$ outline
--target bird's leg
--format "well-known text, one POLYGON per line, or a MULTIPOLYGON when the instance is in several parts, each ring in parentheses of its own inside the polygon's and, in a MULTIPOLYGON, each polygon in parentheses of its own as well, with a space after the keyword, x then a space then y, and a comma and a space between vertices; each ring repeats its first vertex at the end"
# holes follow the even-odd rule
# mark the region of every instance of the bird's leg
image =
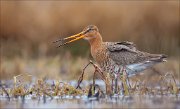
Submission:
POLYGON ((90 61, 83 69, 81 75, 78 80, 78 84, 76 88, 77 90, 77 88, 81 88, 80 85, 82 81, 84 76, 85 70, 91 63, 93 61, 90 61))
POLYGON ((124 69, 124 71, 123 71, 127 81, 126 82, 129 88, 131 88, 131 83, 130 85, 128 74, 126 70, 126 66, 124 69))
POLYGON ((102 70, 95 64, 91 61, 91 64, 94 66, 95 70, 95 74, 97 72, 102 80, 105 82, 106 86, 106 93, 110 95, 111 93, 112 95, 112 92, 110 84, 109 78, 105 76, 102 70))
POLYGON ((124 95, 124 90, 123 77, 123 67, 122 67, 118 70, 120 70, 119 73, 119 77, 117 78, 120 78, 120 94, 123 95, 124 95))
POLYGON ((95 79, 96 73, 97 71, 95 69, 93 77, 93 84, 92 88, 93 86, 92 91, 93 89, 92 93, 94 96, 95 91, 95 79))
POLYGON ((95 70, 94 74, 95 73, 97 72, 102 80, 105 82, 106 86, 106 90, 107 94, 112 94, 111 88, 110 85, 108 77, 107 79, 106 77, 103 73, 101 69, 95 64, 90 60, 90 62, 84 67, 82 72, 81 75, 78 80, 78 84, 76 88, 77 90, 77 88, 81 88, 80 85, 83 79, 84 73, 85 73, 85 69, 91 64, 94 66, 95 70))
POLYGON ((120 76, 122 68, 121 68, 117 67, 119 68, 114 72, 114 81, 115 81, 114 85, 115 89, 114 87, 114 93, 116 94, 120 93, 119 92, 118 80, 120 77, 120 76))
POLYGON ((114 73, 115 79, 115 88, 114 93, 117 94, 118 92, 118 74, 114 73))
POLYGON ((123 74, 122 79, 123 87, 124 91, 122 91, 126 93, 124 94, 127 95, 129 94, 129 88, 130 87, 129 80, 126 70, 125 66, 124 68, 123 66, 123 73, 122 71, 123 74), (129 85, 129 87, 127 86, 129 85))
POLYGON ((113 83, 114 79, 112 77, 111 83, 112 81, 111 85, 111 89, 113 92, 114 86, 113 88, 114 82, 113 83))

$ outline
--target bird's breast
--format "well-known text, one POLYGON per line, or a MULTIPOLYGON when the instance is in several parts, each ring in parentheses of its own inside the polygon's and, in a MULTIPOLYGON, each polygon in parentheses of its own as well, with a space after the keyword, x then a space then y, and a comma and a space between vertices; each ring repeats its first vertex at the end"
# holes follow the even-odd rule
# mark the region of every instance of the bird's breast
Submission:
POLYGON ((98 64, 103 71, 110 73, 116 73, 120 71, 121 67, 122 66, 117 65, 109 56, 108 49, 107 50, 106 46, 102 45, 101 47, 97 47, 97 45, 94 49, 92 45, 91 50, 91 54, 94 59, 98 64))
POLYGON ((91 54, 94 59, 98 64, 102 70, 110 73, 114 72, 114 69, 116 69, 116 64, 109 58, 108 49, 103 45, 104 46, 93 48, 92 46, 91 50, 91 54))
POLYGON ((102 64, 104 62, 108 60, 108 56, 107 52, 108 52, 106 48, 103 46, 99 47, 97 46, 93 47, 92 45, 91 50, 91 54, 94 59, 98 64, 102 64))

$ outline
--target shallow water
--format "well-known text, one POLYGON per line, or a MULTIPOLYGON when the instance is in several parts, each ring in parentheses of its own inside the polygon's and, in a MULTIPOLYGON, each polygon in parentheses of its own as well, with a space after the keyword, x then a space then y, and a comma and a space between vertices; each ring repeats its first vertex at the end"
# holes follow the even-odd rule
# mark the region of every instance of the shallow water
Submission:
POLYGON ((6 98, 4 97, 0 97, 0 102, 1 108, 170 108, 179 109, 180 107, 180 98, 176 96, 172 95, 168 96, 152 96, 148 95, 142 96, 143 95, 125 96, 116 96, 111 98, 109 97, 99 99, 99 100, 95 98, 87 98, 87 96, 83 95, 85 96, 69 96, 57 97, 57 96, 52 99, 48 97, 44 98, 43 97, 37 98, 33 98, 32 100, 32 96, 26 96, 24 100, 21 98, 11 98, 10 101, 6 98))
MULTIPOLYGON (((115 95, 111 97, 107 96, 104 97, 106 98, 100 98, 98 99, 94 97, 90 98, 87 97, 87 95, 75 96, 66 95, 62 96, 53 96, 53 98, 48 97, 47 95, 45 96, 38 96, 34 94, 30 94, 25 96, 25 98, 21 98, 20 96, 16 98, 12 96, 8 99, 5 94, 1 94, 0 97, 0 107, 3 108, 167 108, 180 109, 180 92, 177 96, 172 94, 159 95, 157 94, 153 95, 149 94, 144 95, 136 94, 130 95, 132 96, 115 95)), ((13 81, 7 81, 5 82, 7 87, 7 89, 13 87, 13 81)), ((104 91, 105 85, 102 81, 97 80, 96 82, 104 91)), ((88 86, 93 81, 83 81, 82 86, 88 86)), ((67 82, 73 86, 77 86, 77 81, 69 81, 71 82, 67 82)), ((53 84, 53 80, 48 80, 50 81, 45 81, 49 84, 53 84)), ((29 88, 32 85, 28 85, 29 88)), ((179 87, 179 82, 178 85, 179 87)))

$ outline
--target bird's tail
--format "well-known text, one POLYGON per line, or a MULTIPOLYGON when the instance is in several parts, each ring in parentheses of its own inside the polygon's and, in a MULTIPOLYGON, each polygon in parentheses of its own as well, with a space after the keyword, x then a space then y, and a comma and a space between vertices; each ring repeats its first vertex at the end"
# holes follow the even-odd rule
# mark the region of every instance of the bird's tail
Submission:
POLYGON ((168 55, 160 54, 150 54, 150 58, 149 61, 162 62, 166 62, 167 56, 168 55))
POLYGON ((128 75, 131 76, 137 74, 142 71, 153 66, 154 65, 161 62, 166 62, 167 56, 163 54, 158 55, 160 54, 151 54, 149 60, 139 63, 133 64, 126 66, 127 68, 128 75))

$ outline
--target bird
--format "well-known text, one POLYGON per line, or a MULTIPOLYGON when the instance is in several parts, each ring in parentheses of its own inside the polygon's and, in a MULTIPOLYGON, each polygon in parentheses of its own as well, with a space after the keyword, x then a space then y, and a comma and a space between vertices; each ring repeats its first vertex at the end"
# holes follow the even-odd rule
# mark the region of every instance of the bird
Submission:
MULTIPOLYGON (((88 41, 90 45, 91 54, 93 58, 96 62, 100 68, 103 72, 108 72, 108 73, 117 75, 117 74, 121 73, 122 68, 124 68, 126 71, 128 76, 130 77, 146 69, 151 67, 156 64, 161 62, 165 62, 167 57, 166 55, 162 54, 153 54, 146 52, 138 50, 138 49, 134 43, 132 42, 127 41, 117 42, 104 42, 97 26, 93 25, 89 25, 83 29, 83 31, 77 34, 64 38, 60 39, 54 42, 60 42, 60 44, 58 47, 71 43, 80 39, 84 39, 88 41)), ((116 81, 117 83, 117 79, 116 77, 116 81)))

